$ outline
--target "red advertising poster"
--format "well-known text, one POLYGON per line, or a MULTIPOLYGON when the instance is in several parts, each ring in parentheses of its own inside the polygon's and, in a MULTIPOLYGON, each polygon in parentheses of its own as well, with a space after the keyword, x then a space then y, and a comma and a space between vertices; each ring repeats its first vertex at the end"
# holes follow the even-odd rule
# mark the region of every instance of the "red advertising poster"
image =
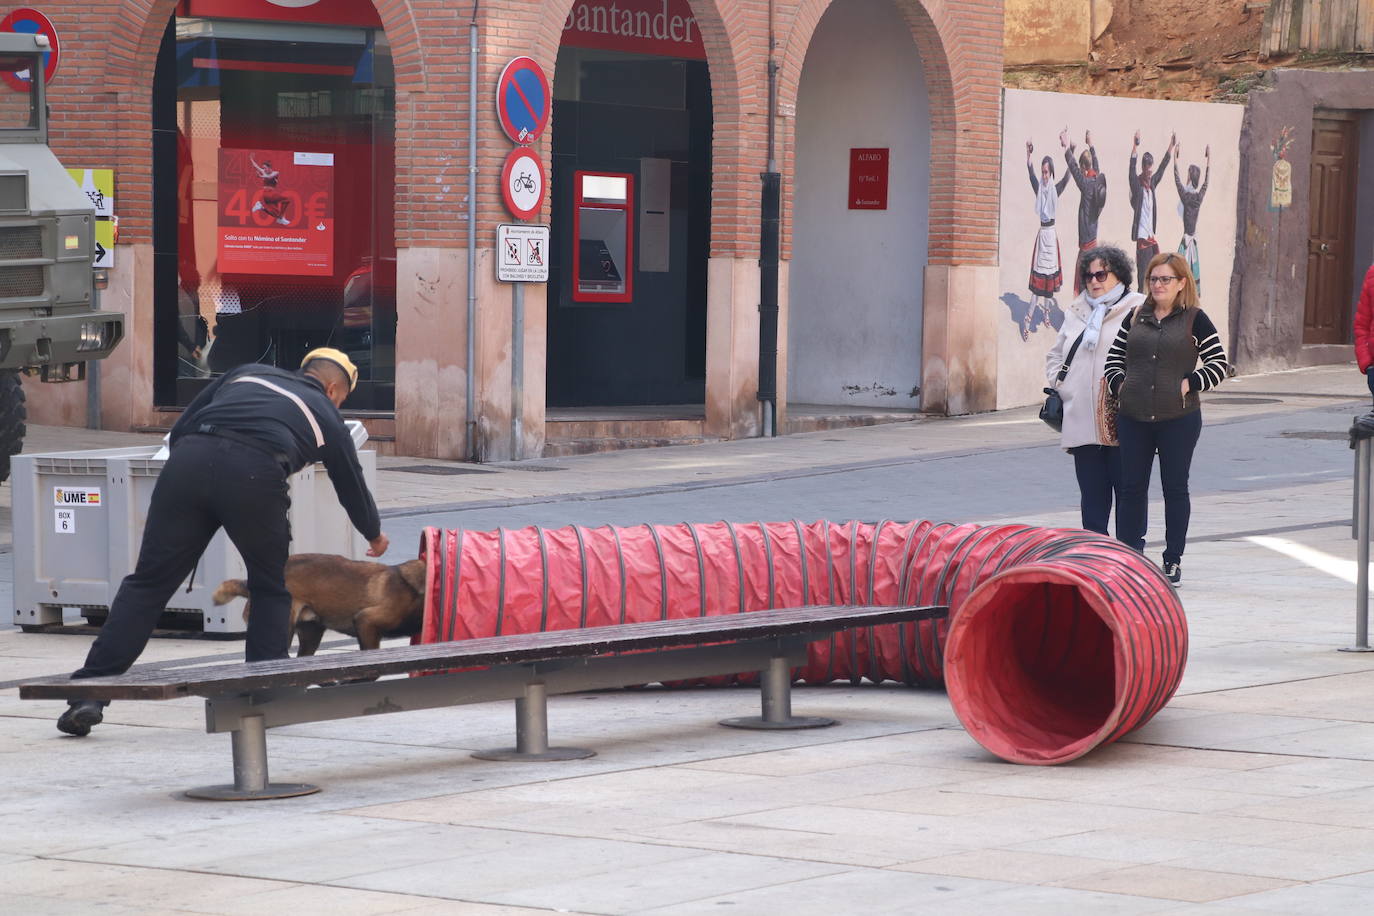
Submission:
POLYGON ((334 218, 333 196, 334 154, 328 153, 256 149, 221 149, 219 158, 218 269, 222 273, 328 276, 334 273, 334 218))
POLYGON ((635 53, 702 60, 706 58, 705 49, 689 0, 575 0, 564 23, 562 43, 567 46, 622 51, 635 53))
POLYGON ((889 163, 889 148, 852 148, 851 152, 849 174, 849 209, 868 209, 883 210, 887 209, 889 163))

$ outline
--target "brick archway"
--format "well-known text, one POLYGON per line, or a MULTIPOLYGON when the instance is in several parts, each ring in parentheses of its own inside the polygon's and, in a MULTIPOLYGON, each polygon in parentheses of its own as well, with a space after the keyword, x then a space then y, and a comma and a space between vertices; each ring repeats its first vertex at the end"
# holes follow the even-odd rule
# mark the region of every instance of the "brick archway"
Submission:
MULTIPOLYGON (((927 255, 922 282, 920 409, 930 412, 960 414, 995 409, 998 369, 989 303, 995 301, 1000 200, 1000 174, 1002 6, 969 0, 889 0, 906 25, 921 59, 929 106, 930 140, 927 255)), ((833 0, 802 0, 790 22, 780 32, 786 35, 779 89, 780 110, 795 112, 803 64, 819 23, 833 0)), ((791 259, 793 196, 795 180, 795 122, 789 119, 784 162, 784 258, 791 259)))
MULTIPOLYGON (((757 199, 757 174, 762 153, 756 162, 750 153, 745 121, 749 114, 762 115, 766 98, 761 59, 754 68, 748 67, 752 50, 746 14, 735 4, 723 12, 719 0, 689 0, 706 52, 711 84, 713 129, 712 148, 713 165, 711 255, 733 252, 741 244, 747 245, 748 201, 757 199)), ((560 0, 545 6, 532 45, 533 55, 552 73, 561 42, 564 22, 578 0, 560 0)))
MULTIPOLYGON (((931 175, 943 179, 931 184, 929 218, 929 263, 947 265, 996 263, 997 241, 1001 71, 1002 7, 968 0, 890 0, 909 27, 922 61, 929 97, 931 124, 931 175), (989 31, 1000 37, 990 43, 989 31)), ((783 49, 778 89, 780 107, 795 109, 802 67, 814 32, 832 0, 802 0, 791 23, 783 49)), ((790 190, 795 167, 795 144, 788 142, 784 167, 784 257, 790 254, 790 190)))
MULTIPOLYGON (((150 242, 153 224, 150 217, 152 188, 151 153, 147 139, 151 115, 151 88, 161 40, 169 18, 173 15, 177 0, 124 0, 112 18, 103 70, 108 88, 110 109, 116 112, 120 152, 115 166, 121 200, 135 203, 147 200, 149 206, 130 206, 121 221, 121 242, 150 242)), ((375 4, 392 50, 397 88, 397 136, 409 129, 410 107, 401 105, 402 93, 425 92, 424 55, 408 0, 376 0, 375 4)), ((398 159, 397 191, 399 197, 404 169, 398 159)))

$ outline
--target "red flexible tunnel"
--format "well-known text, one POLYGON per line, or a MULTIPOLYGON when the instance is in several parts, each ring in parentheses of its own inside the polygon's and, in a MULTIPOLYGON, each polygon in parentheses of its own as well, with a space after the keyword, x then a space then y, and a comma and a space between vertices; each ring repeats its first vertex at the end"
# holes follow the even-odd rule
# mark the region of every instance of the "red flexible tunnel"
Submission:
MULTIPOLYGON (((422 643, 814 604, 947 604, 951 619, 847 631, 809 645, 807 662, 793 676, 809 684, 893 680, 922 687, 948 685, 952 705, 972 737, 1003 759, 1025 763, 1064 763, 1145 723, 1167 702, 1179 684, 1187 654, 1186 621, 1174 591, 1153 565, 1115 540, 1078 530, 882 521, 878 523, 787 522, 479 531, 426 529, 420 546, 429 574, 422 643)), ((710 684, 753 682, 753 674, 702 680, 710 684)))

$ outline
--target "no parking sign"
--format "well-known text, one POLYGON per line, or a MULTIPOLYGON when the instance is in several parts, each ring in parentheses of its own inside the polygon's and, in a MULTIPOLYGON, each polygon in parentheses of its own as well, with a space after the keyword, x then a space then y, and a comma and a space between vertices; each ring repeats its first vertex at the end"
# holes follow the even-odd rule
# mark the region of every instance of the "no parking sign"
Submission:
POLYGON ((511 60, 503 70, 498 81, 496 97, 499 120, 506 134, 517 144, 528 144, 535 141, 547 125, 551 109, 551 95, 547 77, 538 63, 529 57, 518 57, 511 60))
MULTIPOLYGON (((43 35, 47 37, 50 50, 43 55, 45 84, 50 83, 53 79, 57 70, 60 56, 60 42, 54 26, 44 14, 29 8, 20 8, 12 11, 0 21, 0 31, 38 35, 43 35)), ((22 92, 29 92, 31 75, 24 71, 17 73, 6 71, 0 71, 0 78, 12 89, 22 92)))

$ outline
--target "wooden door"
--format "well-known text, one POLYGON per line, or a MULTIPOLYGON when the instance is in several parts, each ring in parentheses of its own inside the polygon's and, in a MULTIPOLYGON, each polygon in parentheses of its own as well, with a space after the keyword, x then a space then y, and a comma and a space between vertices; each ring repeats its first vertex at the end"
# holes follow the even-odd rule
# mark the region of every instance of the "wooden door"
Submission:
POLYGON ((1351 291, 1353 264, 1354 218, 1358 156, 1357 122, 1353 118, 1333 112, 1314 117, 1311 172, 1310 229, 1308 242, 1307 279, 1303 343, 1308 344, 1346 344, 1351 342, 1351 291))

